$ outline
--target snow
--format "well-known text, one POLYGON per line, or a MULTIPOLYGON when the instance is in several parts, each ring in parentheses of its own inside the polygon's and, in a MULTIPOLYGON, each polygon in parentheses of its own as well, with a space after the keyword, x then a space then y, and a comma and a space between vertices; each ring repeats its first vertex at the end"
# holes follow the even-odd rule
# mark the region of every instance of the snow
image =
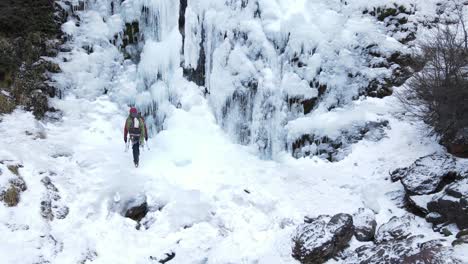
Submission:
MULTIPOLYGON (((110 14, 110 1, 100 0, 88 5, 85 11, 79 12, 80 23, 72 19, 61 27, 70 38, 71 52, 61 54, 57 59, 63 71, 53 77, 65 98, 51 100, 51 105, 62 112, 61 120, 36 121, 30 113, 17 109, 13 114, 2 116, 0 124, 0 160, 8 159, 25 165, 20 171, 28 186, 16 208, 0 207, 0 231, 7 239, 0 249, 0 257, 4 263, 75 263, 92 259, 97 263, 152 263, 150 256, 159 260, 172 251, 177 255, 171 263, 297 263, 291 256, 291 235, 306 216, 313 217, 324 214, 353 213, 363 206, 374 210, 379 226, 392 217, 406 215, 391 199, 389 192, 402 190, 402 185, 385 180, 393 169, 409 165, 417 158, 441 150, 440 146, 420 132, 422 124, 407 122, 395 97, 350 101, 364 81, 358 78, 355 84, 346 77, 349 71, 363 70, 367 77, 388 76, 388 70, 367 68, 355 46, 363 47, 377 42, 384 53, 405 48, 386 34, 382 25, 362 14, 361 7, 385 4, 384 0, 358 1, 346 6, 339 1, 317 1, 295 0, 259 1, 263 18, 255 18, 256 6, 251 0, 243 10, 240 1, 232 1, 232 6, 226 7, 222 1, 190 1, 186 11, 185 41, 183 46, 177 22, 178 1, 126 0, 117 10, 118 14, 110 14), (378 120, 389 120, 388 136, 378 142, 363 140, 353 145, 350 155, 334 163, 315 157, 308 159, 293 159, 284 146, 305 132, 336 137, 345 128, 378 120), (124 153, 122 127, 130 105, 136 105, 144 114, 152 132, 148 145, 151 150, 142 152, 139 169, 133 167, 130 153, 124 153), (116 34, 122 34, 125 23, 139 21, 144 37, 140 61, 125 60, 118 47, 110 43, 116 34), (323 104, 309 115, 289 116, 283 99, 285 95, 308 99, 317 97, 317 88, 307 87, 314 78, 328 84, 332 92, 323 99, 323 104), (39 217, 40 202, 46 190, 40 181, 47 174, 59 191, 61 202, 69 208, 68 217, 50 222, 39 217), (183 78, 181 64, 196 69, 199 57, 202 26, 205 33, 206 87, 210 93, 206 98, 203 89, 183 78), (245 116, 241 106, 233 107, 228 115, 223 116, 223 108, 234 92, 246 89, 241 83, 256 80, 258 93, 249 99, 251 116, 245 116), (121 212, 127 202, 143 195, 151 208, 138 231, 135 222, 122 216, 121 212), (239 127, 247 121, 251 132, 247 145, 238 145, 239 127), (288 62, 301 50, 299 56, 308 66, 300 70, 288 62), (140 14, 143 6, 149 7, 150 18, 146 24, 140 14), (344 103, 331 111, 325 111, 339 99, 344 103), (245 32, 247 39, 232 37, 245 32), (285 40, 289 32, 292 36, 287 45, 285 40), (279 56, 277 46, 286 52, 279 56), (37 137, 41 132, 46 138, 37 137)), ((426 234, 428 238, 441 238, 418 218, 411 230, 413 234, 426 234)), ((0 188, 6 184, 7 170, 1 165, 0 188)))
POLYGON ((416 196, 411 196, 411 198, 410 199, 414 201, 417 206, 426 210, 427 210, 427 204, 432 201, 433 195, 414 195, 416 196))
MULTIPOLYGON (((288 132, 288 140, 293 141, 299 138, 306 130, 309 134, 313 134, 321 136, 327 136, 333 139, 341 135, 341 130, 355 126, 361 126, 370 121, 382 121, 385 113, 396 111, 391 102, 382 102, 388 99, 383 100, 375 99, 365 99, 367 100, 356 101, 345 107, 336 109, 331 111, 325 111, 325 109, 318 109, 310 115, 289 122, 287 126, 288 132)), ((388 100, 398 104, 394 97, 388 100)))
POLYGON ((403 123, 397 123, 403 127, 391 134, 390 138, 378 143, 361 143, 348 158, 338 163, 330 163, 320 160, 294 160, 285 154, 279 162, 261 160, 248 148, 233 144, 217 124, 205 100, 187 110, 176 109, 167 121, 167 129, 150 139, 151 151, 142 152, 141 168, 132 168, 130 153, 124 153, 121 126, 127 110, 122 109, 106 95, 91 100, 70 97, 53 102, 56 107, 65 111, 62 123, 44 123, 47 139, 37 140, 24 134, 24 128, 34 132, 39 131, 31 114, 20 111, 4 118, 0 126, 3 136, 0 142, 4 147, 2 157, 20 161, 26 166, 20 171, 30 188, 24 194, 18 208, 10 209, 2 208, 0 218, 4 224, 29 227, 28 231, 12 231, 5 225, 1 225, 2 232, 8 232, 10 244, 1 248, 0 256, 8 256, 5 263, 16 263, 26 251, 32 262, 42 256, 53 263, 78 262, 89 250, 97 252, 96 263, 147 263, 149 256, 163 256, 171 251, 176 252, 176 263, 194 263, 208 258, 208 263, 249 262, 269 263, 272 259, 279 263, 295 263, 290 256, 290 237, 296 225, 302 222, 304 215, 313 216, 343 212, 351 213, 364 206, 360 196, 361 188, 378 183, 380 190, 374 196, 386 210, 379 213, 379 224, 403 209, 397 209, 385 195, 394 185, 383 180, 387 171, 419 155, 432 152, 434 145, 409 145, 398 137, 406 126, 408 140, 418 138, 418 131, 403 123), (66 218, 49 223, 36 215, 42 190, 38 171, 53 171, 57 176, 50 176, 71 213, 66 218), (163 209, 149 214, 152 224, 146 229, 136 231, 134 222, 124 218, 112 207, 116 192, 123 202, 142 193, 146 194, 150 205, 162 205, 163 209), (62 249, 39 236, 50 234, 63 245, 62 249), (66 149, 73 156, 60 158, 51 157, 59 149, 66 149), (15 141, 15 148, 7 143, 15 141), (383 155, 363 154, 377 152, 383 155), (39 250, 38 243, 44 244, 39 250))

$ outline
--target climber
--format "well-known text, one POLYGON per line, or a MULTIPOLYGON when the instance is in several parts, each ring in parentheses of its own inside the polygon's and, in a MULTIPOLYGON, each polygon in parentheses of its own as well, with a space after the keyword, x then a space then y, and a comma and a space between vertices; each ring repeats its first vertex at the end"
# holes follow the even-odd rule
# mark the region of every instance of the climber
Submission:
POLYGON ((127 144, 127 139, 128 133, 130 136, 130 140, 132 144, 133 156, 133 160, 136 168, 139 166, 139 157, 140 149, 139 151, 140 146, 143 146, 144 142, 148 140, 148 136, 146 126, 142 117, 138 113, 137 109, 133 106, 130 110, 128 118, 126 120, 124 128, 124 140, 127 144))

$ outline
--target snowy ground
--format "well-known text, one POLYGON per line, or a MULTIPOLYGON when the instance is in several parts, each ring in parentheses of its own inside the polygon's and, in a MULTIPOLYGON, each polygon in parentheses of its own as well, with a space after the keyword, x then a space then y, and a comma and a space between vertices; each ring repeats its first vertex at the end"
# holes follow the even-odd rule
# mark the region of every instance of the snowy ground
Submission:
MULTIPOLYGON (((22 163, 25 167, 19 170, 28 186, 17 208, 0 208, 1 233, 7 238, 0 249, 3 263, 33 263, 41 259, 57 263, 75 263, 97 252, 96 263, 151 263, 150 257, 163 258, 165 253, 176 252, 176 263, 295 263, 290 254, 290 237, 296 225, 302 222, 303 217, 344 212, 353 213, 360 207, 366 206, 376 211, 379 224, 386 222, 391 216, 404 214, 386 194, 402 188, 399 183, 392 184, 386 179, 390 170, 400 166, 408 165, 418 157, 435 151, 438 147, 422 136, 416 127, 386 114, 391 121, 388 137, 379 142, 362 141, 354 146, 352 154, 341 162, 331 163, 317 159, 294 160, 286 154, 278 161, 262 161, 248 148, 231 143, 216 123, 204 99, 189 110, 177 109, 167 121, 167 129, 150 139, 151 150, 142 153, 141 168, 133 169, 130 152, 125 154, 121 128, 126 113, 105 96, 92 100, 70 97, 53 103, 65 112, 62 121, 42 123, 34 120, 31 114, 18 110, 13 115, 5 116, 0 124, 2 150, 0 158, 22 163), (39 216, 40 201, 46 191, 40 181, 42 172, 53 172, 51 178, 59 190, 61 202, 71 209, 66 219, 49 222, 39 216), (121 216, 113 202, 118 192, 122 202, 141 194, 147 195, 149 204, 155 207, 164 206, 163 210, 151 212, 147 218, 149 227, 136 230, 134 222, 121 216), (38 132, 45 133, 47 139, 33 139, 38 132), (25 135, 26 129, 34 135, 25 135)), ((395 98, 370 101, 376 111, 394 113, 395 98)), ((416 233, 426 234, 428 239, 436 236, 422 218, 416 233)))

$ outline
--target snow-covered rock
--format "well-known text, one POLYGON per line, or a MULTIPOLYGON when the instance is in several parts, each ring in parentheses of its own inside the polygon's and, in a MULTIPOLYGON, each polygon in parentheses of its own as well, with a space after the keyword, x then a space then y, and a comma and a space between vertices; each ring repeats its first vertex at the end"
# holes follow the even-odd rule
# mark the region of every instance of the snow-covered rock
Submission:
POLYGON ((346 263, 370 263, 374 264, 386 263, 390 264, 397 263, 438 263, 442 264, 449 263, 461 263, 459 258, 454 256, 453 249, 445 240, 427 240, 424 235, 416 235, 411 232, 417 228, 415 217, 410 215, 406 215, 401 217, 394 217, 388 222, 379 227, 375 239, 375 244, 366 245, 359 247, 346 259, 346 263))
POLYGON ((433 196, 433 194, 430 194, 426 195, 412 195, 414 196, 406 195, 405 198, 405 207, 411 212, 418 215, 425 216, 428 214, 427 204, 432 200, 433 196))
POLYGON ((354 229, 354 234, 357 240, 362 241, 369 241, 373 240, 375 235, 377 223, 376 221, 374 212, 372 210, 365 208, 359 208, 358 212, 353 215, 354 229))
POLYGON ((412 235, 412 230, 415 225, 414 216, 408 214, 401 217, 391 217, 390 221, 380 226, 377 231, 375 237, 375 242, 378 244, 394 240, 404 240, 412 235))
POLYGON ((438 219, 438 223, 442 221, 452 223, 456 223, 459 228, 463 229, 468 227, 468 179, 463 179, 465 180, 458 181, 446 187, 444 191, 435 195, 432 199, 427 205, 428 211, 431 213, 436 213, 441 216, 441 219, 438 219))
POLYGON ((456 162, 454 158, 446 154, 439 154, 435 153, 418 159, 409 167, 397 169, 391 173, 392 180, 396 181, 400 179, 406 191, 409 195, 417 195, 430 194, 442 189, 446 184, 455 180, 458 175, 456 162))
POLYGON ((367 245, 357 248, 354 256, 346 260, 346 263, 375 264, 411 263, 452 264, 462 263, 459 260, 453 257, 453 249, 447 246, 441 241, 434 240, 421 243, 423 237, 419 236, 416 236, 401 240, 393 240, 377 245, 367 245))
POLYGON ((354 229, 352 216, 347 214, 338 214, 332 217, 323 215, 312 219, 307 219, 305 223, 301 225, 296 229, 296 233, 293 239, 294 244, 293 249, 293 257, 303 263, 322 263, 335 256, 340 251, 347 247, 350 240, 353 234, 354 229))
POLYGON ((147 201, 146 196, 140 195, 136 197, 127 202, 124 208, 124 216, 138 222, 140 221, 145 217, 149 210, 147 201))
POLYGON ((24 166, 16 163, 12 161, 4 160, 0 162, 0 201, 3 201, 6 206, 12 207, 17 206, 20 201, 21 197, 21 193, 27 190, 27 186, 25 180, 21 176, 18 170, 24 166))
POLYGON ((457 246, 457 245, 468 244, 468 229, 463 229, 465 230, 461 230, 458 234, 457 232, 456 238, 457 239, 452 242, 452 245, 457 246))
MULTIPOLYGON (((389 129, 387 120, 370 121, 361 124, 359 121, 355 120, 349 124, 338 129, 337 132, 326 133, 324 135, 320 133, 316 135, 312 134, 306 134, 295 140, 292 144, 293 157, 300 158, 308 156, 318 156, 329 160, 330 161, 338 161, 343 159, 350 153, 350 149, 352 145, 364 139, 375 142, 380 140, 385 137, 385 130, 389 129)), ((292 123, 291 130, 294 125, 296 123, 292 123)))

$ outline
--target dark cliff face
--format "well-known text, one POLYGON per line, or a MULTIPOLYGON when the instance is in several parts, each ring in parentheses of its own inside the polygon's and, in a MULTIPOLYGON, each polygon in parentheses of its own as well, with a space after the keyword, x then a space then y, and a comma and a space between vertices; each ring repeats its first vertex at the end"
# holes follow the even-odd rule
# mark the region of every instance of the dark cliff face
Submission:
POLYGON ((49 73, 60 71, 59 66, 40 58, 44 56, 52 57, 57 54, 57 48, 59 44, 58 38, 60 33, 60 26, 61 18, 57 15, 54 1, 50 0, 6 0, 0 2, 0 113, 8 113, 12 111, 18 106, 22 106, 32 111, 37 118, 41 118, 49 108, 47 102, 49 96, 55 96, 55 89, 47 84, 49 73))

